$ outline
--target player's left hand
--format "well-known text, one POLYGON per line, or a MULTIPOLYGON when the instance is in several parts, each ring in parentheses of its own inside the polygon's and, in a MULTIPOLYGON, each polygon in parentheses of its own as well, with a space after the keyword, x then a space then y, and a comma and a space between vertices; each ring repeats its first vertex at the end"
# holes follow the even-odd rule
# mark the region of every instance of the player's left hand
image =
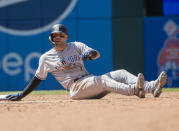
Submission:
POLYGON ((6 100, 14 101, 18 101, 22 99, 22 93, 18 93, 16 94, 11 94, 7 96, 6 95, 6 100))
POLYGON ((89 50, 88 52, 84 52, 82 55, 82 60, 85 60, 83 61, 88 60, 92 60, 91 57, 91 52, 89 50))

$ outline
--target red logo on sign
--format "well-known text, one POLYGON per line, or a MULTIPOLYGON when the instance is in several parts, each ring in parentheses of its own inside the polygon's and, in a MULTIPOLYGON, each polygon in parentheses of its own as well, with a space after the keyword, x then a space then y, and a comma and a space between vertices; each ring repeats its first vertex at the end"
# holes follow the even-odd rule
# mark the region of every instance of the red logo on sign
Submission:
POLYGON ((168 35, 169 36, 167 40, 165 42, 163 47, 160 51, 158 57, 158 66, 159 72, 163 71, 164 69, 167 73, 168 77, 168 86, 172 86, 173 81, 178 79, 179 81, 179 38, 178 40, 177 36, 179 33, 179 29, 177 25, 172 21, 168 21, 164 28, 164 29, 168 35))

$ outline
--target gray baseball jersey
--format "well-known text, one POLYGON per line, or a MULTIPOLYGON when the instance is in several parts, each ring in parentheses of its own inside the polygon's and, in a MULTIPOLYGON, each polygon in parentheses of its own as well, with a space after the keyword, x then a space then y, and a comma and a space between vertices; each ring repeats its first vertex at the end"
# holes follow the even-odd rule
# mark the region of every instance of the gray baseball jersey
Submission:
POLYGON ((39 66, 36 72, 35 76, 40 79, 42 80, 46 79, 48 72, 51 72, 58 82, 62 84, 64 88, 68 89, 73 83, 75 79, 81 76, 89 74, 85 68, 84 65, 83 61, 81 58, 82 53, 92 50, 93 49, 84 44, 80 42, 72 42, 67 44, 67 48, 62 52, 58 51, 57 52, 54 48, 43 54, 40 58, 39 62, 39 66))
MULTIPOLYGON (((35 76, 41 80, 45 80, 47 76, 48 72, 50 72, 63 87, 70 91, 70 97, 73 99, 82 99, 89 98, 102 97, 110 92, 114 92, 119 93, 125 95, 134 95, 134 88, 136 87, 137 77, 130 73, 125 70, 119 70, 111 72, 98 76, 90 75, 84 66, 83 61, 80 56, 85 52, 89 51, 93 49, 84 44, 80 42, 72 42, 67 44, 67 46, 65 50, 61 52, 54 49, 52 49, 45 53, 41 56, 39 62, 39 66, 36 72, 35 76), (76 81, 73 81, 77 78, 81 78, 76 81)), ((155 88, 156 82, 156 81, 147 82, 147 80, 144 85, 144 90, 151 93, 154 88, 155 88)))

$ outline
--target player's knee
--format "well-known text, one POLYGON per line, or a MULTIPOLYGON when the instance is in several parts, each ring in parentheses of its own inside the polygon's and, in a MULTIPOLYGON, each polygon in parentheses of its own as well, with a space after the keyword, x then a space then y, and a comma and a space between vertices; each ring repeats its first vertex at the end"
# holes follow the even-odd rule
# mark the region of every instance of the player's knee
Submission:
POLYGON ((116 74, 122 74, 128 72, 127 70, 123 69, 118 69, 120 70, 116 70, 115 73, 116 74))
POLYGON ((127 71, 128 70, 122 69, 119 71, 126 73, 127 71))

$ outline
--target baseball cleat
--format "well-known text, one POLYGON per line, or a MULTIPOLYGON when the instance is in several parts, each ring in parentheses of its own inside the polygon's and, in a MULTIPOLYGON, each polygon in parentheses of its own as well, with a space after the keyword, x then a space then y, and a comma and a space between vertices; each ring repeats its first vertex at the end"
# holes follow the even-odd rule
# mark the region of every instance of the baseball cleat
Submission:
POLYGON ((144 85, 144 80, 145 82, 144 75, 141 73, 138 74, 137 85, 135 89, 134 94, 140 98, 145 98, 144 85))
POLYGON ((152 92, 153 96, 155 97, 159 97, 162 92, 163 87, 166 83, 167 79, 167 76, 165 72, 163 70, 163 73, 162 71, 157 79, 157 82, 156 87, 152 92))

